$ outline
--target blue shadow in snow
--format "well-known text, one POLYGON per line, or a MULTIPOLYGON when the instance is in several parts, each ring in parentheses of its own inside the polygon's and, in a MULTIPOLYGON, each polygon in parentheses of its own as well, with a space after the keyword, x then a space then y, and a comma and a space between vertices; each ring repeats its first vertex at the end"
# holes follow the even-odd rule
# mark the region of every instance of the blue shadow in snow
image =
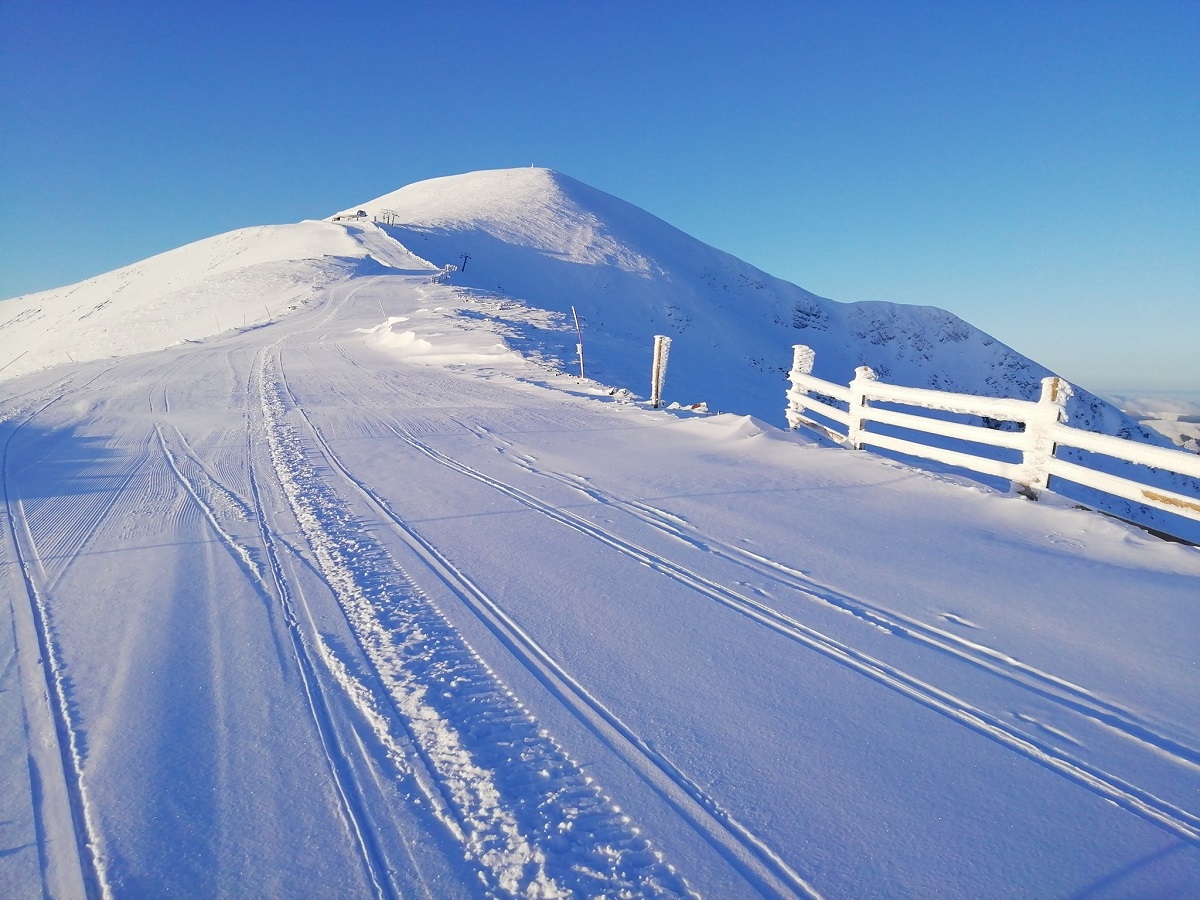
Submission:
POLYGON ((142 458, 140 453, 133 454, 113 447, 111 440, 105 437, 80 434, 76 428, 51 429, 9 420, 0 423, 0 476, 3 480, 3 493, 8 501, 99 493, 117 489, 127 480, 142 458))

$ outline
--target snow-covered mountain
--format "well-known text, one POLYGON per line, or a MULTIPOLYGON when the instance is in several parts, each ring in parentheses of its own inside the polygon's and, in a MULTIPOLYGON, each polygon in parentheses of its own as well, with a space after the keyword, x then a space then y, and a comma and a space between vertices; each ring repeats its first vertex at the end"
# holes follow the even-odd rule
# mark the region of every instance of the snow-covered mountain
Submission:
MULTIPOLYGON (((490 345, 470 351, 463 361, 495 363, 497 355, 514 351, 566 374, 577 371, 575 311, 581 320, 587 376, 603 384, 647 395, 653 335, 672 336, 666 400, 749 414, 781 426, 792 344, 804 343, 816 350, 815 375, 846 384, 857 366, 868 365, 887 383, 1034 400, 1049 370, 944 309, 879 302, 842 303, 817 296, 707 245, 625 201, 546 168, 485 171, 428 180, 350 207, 324 220, 244 229, 197 242, 68 287, 0 303, 0 379, 55 365, 145 352, 267 323, 311 303, 327 288, 389 273, 421 273, 452 287, 459 328, 495 336, 490 345)), ((1167 446, 1169 441, 1092 393, 1077 387, 1067 407, 1072 426, 1167 446)), ((1172 529, 1161 514, 1081 488, 1062 485, 1073 498, 1147 524, 1172 529)), ((372 338, 377 348, 444 361, 446 354, 406 327, 372 338)), ((1200 488, 1188 480, 1163 474, 1160 486, 1200 495, 1200 488)))
MULTIPOLYGON (((331 219, 343 219, 364 212, 410 249, 439 266, 457 265, 453 283, 519 300, 567 316, 574 305, 584 322, 585 353, 589 376, 645 394, 653 334, 672 335, 667 393, 680 402, 706 401, 711 408, 744 412, 781 423, 792 344, 805 343, 816 350, 816 376, 846 384, 860 364, 872 367, 885 382, 971 393, 1037 399, 1041 379, 1054 373, 953 314, 939 308, 880 302, 842 303, 820 297, 705 244, 635 206, 555 171, 530 168, 479 172, 424 181, 345 209, 331 219)), ((1088 391, 1078 389, 1070 407, 1073 424, 1156 442, 1158 437, 1088 391)), ((547 346, 563 360, 573 358, 575 338, 571 329, 554 336, 513 323, 522 338, 547 346)))
POLYGON ((502 898, 596 897, 1191 896, 1200 880, 1200 728, 1195 705, 1200 553, 1049 497, 1039 504, 772 428, 748 416, 655 411, 602 383, 569 374, 575 331, 564 310, 582 308, 593 375, 644 393, 652 332, 676 335, 667 396, 780 415, 782 379, 795 335, 811 334, 830 379, 864 355, 892 377, 987 387, 983 338, 945 314, 880 305, 843 307, 771 279, 617 201, 549 172, 535 170, 434 181, 379 200, 377 215, 234 232, 68 288, 0 304, 0 786, 0 897, 283 896, 502 898))
MULTIPOLYGON (((423 181, 349 208, 323 222, 247 228, 200 241, 71 286, 12 299, 0 305, 0 379, 58 364, 143 352, 273 320, 311 300, 323 287, 395 266, 388 243, 371 240, 377 227, 435 266, 458 266, 449 281, 472 291, 463 300, 489 298, 496 302, 464 310, 466 315, 490 317, 513 348, 554 358, 573 371, 576 340, 569 310, 575 306, 583 322, 587 375, 604 383, 646 394, 653 334, 673 336, 667 394, 682 403, 706 402, 711 409, 743 412, 781 424, 791 345, 805 342, 817 351, 815 375, 847 383, 858 365, 870 365, 885 382, 1031 399, 1049 370, 943 309, 878 302, 840 303, 814 295, 699 241, 625 201, 545 168, 484 171, 423 181), (559 314, 553 317, 528 315, 529 307, 559 314)), ((1095 430, 1162 441, 1108 403, 1081 389, 1072 400, 1072 423, 1095 430)))

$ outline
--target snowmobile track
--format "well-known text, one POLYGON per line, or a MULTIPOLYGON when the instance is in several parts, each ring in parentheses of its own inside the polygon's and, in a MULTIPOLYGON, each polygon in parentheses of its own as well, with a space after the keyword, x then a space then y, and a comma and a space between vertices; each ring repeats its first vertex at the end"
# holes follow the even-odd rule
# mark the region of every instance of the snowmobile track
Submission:
POLYGON ((1200 847, 1200 817, 1019 730, 962 699, 826 635, 773 608, 711 580, 667 558, 625 540, 588 521, 459 462, 424 443, 411 434, 384 423, 396 436, 435 462, 486 485, 557 522, 596 539, 656 571, 825 656, 893 690, 1113 802, 1120 807, 1193 844, 1200 847))
POLYGON ((256 518, 260 524, 273 582, 268 583, 250 549, 241 543, 221 525, 219 514, 202 496, 202 489, 192 482, 181 469, 178 460, 168 447, 161 424, 154 423, 160 447, 170 469, 240 568, 247 574, 267 605, 276 602, 280 605, 289 637, 294 662, 301 679, 309 711, 318 734, 347 829, 354 837, 364 870, 379 900, 387 900, 395 896, 384 874, 387 870, 373 836, 373 830, 362 822, 366 815, 353 774, 335 727, 314 666, 307 650, 290 595, 282 576, 268 530, 263 524, 262 509, 252 467, 250 473, 256 518))
MULTIPOLYGON (((281 482, 294 482, 289 498, 359 646, 390 700, 394 717, 419 755, 418 784, 456 840, 462 843, 490 891, 498 896, 555 895, 564 890, 573 895, 681 896, 693 892, 658 855, 544 730, 528 714, 402 570, 370 538, 335 509, 339 502, 314 480, 291 468, 306 466, 300 459, 280 462, 289 452, 287 445, 272 448, 281 482), (419 644, 437 654, 428 674, 409 669, 405 658, 411 651, 397 641, 419 644), (495 724, 519 735, 515 758, 502 749, 510 738, 465 737, 495 724), (575 834, 571 853, 546 853, 543 841, 565 834, 575 834), (356 559, 356 572, 348 570, 335 544, 347 524, 352 533, 341 535, 356 559), (433 697, 468 696, 469 702, 457 711, 430 704, 433 697), (382 584, 357 581, 372 567, 381 567, 382 584), (444 687, 429 678, 437 669, 455 676, 444 687), (501 752, 489 763, 476 761, 475 755, 501 752)), ((373 506, 378 500, 348 472, 300 407, 281 371, 281 383, 331 469, 373 506)), ((282 411, 265 411, 267 419, 278 419, 282 411)), ((772 890, 776 895, 791 896, 796 892, 772 890)))
MULTIPOLYGON (((9 448, 16 434, 35 417, 62 398, 65 394, 58 394, 27 415, 7 436, 0 462, 8 537, 24 586, 30 625, 34 631, 47 700, 58 752, 59 769, 68 802, 71 826, 74 834, 81 886, 88 898, 110 898, 112 893, 107 877, 97 829, 92 819, 82 772, 82 752, 67 693, 60 650, 54 640, 45 595, 38 589, 32 570, 29 530, 20 503, 10 495, 8 471, 9 448)), ((47 878, 45 846, 39 846, 43 879, 47 878)), ((46 834, 38 822, 39 841, 46 841, 46 834)), ((44 884, 47 894, 51 893, 50 885, 44 884)))
POLYGON ((1118 732, 1128 738, 1190 766, 1200 766, 1200 751, 1155 731, 1130 711, 1100 698, 1086 688, 1011 657, 1001 651, 881 607, 813 579, 791 567, 745 549, 695 533, 685 521, 639 501, 626 499, 595 488, 583 479, 533 466, 515 454, 508 455, 517 464, 531 473, 575 489, 596 502, 616 508, 649 526, 703 552, 729 561, 817 603, 832 606, 885 631, 944 653, 1118 732))
POLYGON ((370 504, 389 520, 397 534, 452 592, 462 600, 514 656, 521 661, 542 684, 583 722, 594 734, 623 757, 657 793, 690 822, 756 889, 768 896, 819 897, 815 889, 762 840, 705 793, 703 789, 626 724, 555 661, 527 632, 508 616, 498 604, 346 468, 301 407, 297 409, 307 421, 326 459, 370 504))

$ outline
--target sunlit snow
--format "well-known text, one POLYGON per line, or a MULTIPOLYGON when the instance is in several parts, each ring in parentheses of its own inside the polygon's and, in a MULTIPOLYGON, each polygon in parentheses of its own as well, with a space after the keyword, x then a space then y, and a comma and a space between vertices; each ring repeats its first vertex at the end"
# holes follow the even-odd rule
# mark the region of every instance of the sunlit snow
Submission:
MULTIPOLYGON (((697 242, 640 210, 554 172, 520 169, 432 180, 345 210, 352 218, 246 230, 206 240, 81 284, 0 304, 0 422, 5 508, 0 573, 0 896, 430 896, 434 897, 681 896, 1191 896, 1200 882, 1200 553, 1048 495, 1037 504, 954 475, 931 473, 780 430, 791 343, 813 345, 821 377, 840 378, 865 360, 900 382, 967 389, 1021 388, 1045 370, 942 310, 825 301, 697 242), (646 407, 653 334, 674 336, 665 400, 687 407, 704 400, 714 414, 646 407), (572 305, 583 315, 588 378, 578 377, 572 305)), ((1129 425, 1115 408, 1096 400, 1093 425, 1129 425)))

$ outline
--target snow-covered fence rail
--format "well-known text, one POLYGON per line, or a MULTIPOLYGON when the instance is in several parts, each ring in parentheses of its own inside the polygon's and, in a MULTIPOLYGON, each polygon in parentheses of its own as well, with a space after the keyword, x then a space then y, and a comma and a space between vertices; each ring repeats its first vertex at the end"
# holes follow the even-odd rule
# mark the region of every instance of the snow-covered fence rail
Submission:
POLYGON ((1049 489, 1051 476, 1166 512, 1200 521, 1200 499, 1056 457, 1059 448, 1068 447, 1138 465, 1200 479, 1200 456, 1074 428, 1067 425, 1066 401, 1072 394, 1071 385, 1057 376, 1044 379, 1039 401, 984 397, 881 383, 869 367, 861 366, 847 387, 813 377, 814 350, 804 345, 795 345, 786 416, 791 428, 807 427, 855 450, 870 446, 1006 479, 1020 492, 1036 497, 1036 491, 1049 489), (872 422, 923 435, 932 435, 1018 452, 1020 461, 1007 461, 869 430, 872 422), (871 406, 875 402, 978 417, 991 422, 1017 422, 1021 430, 1006 430, 871 406), (814 418, 814 414, 845 427, 844 434, 814 418))
MULTIPOLYGON (((1142 444, 1120 438, 1057 425, 1049 430, 1049 435, 1058 447, 1072 447, 1153 468, 1200 479, 1200 456, 1183 451, 1142 444)), ((1050 457, 1047 467, 1048 474, 1102 491, 1106 493, 1192 519, 1200 521, 1200 499, 1168 490, 1144 485, 1130 479, 1094 470, 1066 460, 1050 457)))

